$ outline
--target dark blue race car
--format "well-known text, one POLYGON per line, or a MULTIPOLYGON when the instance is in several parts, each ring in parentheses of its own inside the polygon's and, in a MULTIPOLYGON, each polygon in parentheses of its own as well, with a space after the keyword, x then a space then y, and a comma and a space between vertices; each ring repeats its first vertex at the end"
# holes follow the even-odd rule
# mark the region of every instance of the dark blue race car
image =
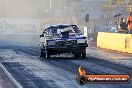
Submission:
POLYGON ((51 55, 55 55, 65 53, 69 53, 74 54, 75 57, 79 57, 84 58, 86 57, 86 47, 88 46, 87 41, 87 40, 86 36, 84 36, 76 25, 54 25, 56 26, 51 26, 47 28, 43 31, 42 35, 40 35, 40 39, 39 43, 40 47, 40 56, 49 59, 51 55))

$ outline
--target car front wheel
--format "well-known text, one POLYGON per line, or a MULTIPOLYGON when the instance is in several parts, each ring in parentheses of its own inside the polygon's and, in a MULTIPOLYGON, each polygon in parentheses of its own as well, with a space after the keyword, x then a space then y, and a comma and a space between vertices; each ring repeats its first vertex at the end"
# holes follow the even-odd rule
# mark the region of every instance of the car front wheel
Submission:
POLYGON ((86 58, 86 50, 85 48, 82 52, 82 58, 86 58))
POLYGON ((40 49, 40 57, 45 57, 45 54, 43 49, 40 49))

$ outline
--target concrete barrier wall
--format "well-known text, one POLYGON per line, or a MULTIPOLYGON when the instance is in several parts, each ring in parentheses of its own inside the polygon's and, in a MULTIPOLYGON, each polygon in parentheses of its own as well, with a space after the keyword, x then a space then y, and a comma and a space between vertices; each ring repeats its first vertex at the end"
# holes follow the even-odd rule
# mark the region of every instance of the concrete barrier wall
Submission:
POLYGON ((128 34, 114 33, 100 32, 99 31, 97 38, 97 47, 108 49, 113 50, 124 52, 128 53, 132 53, 132 34, 128 34))

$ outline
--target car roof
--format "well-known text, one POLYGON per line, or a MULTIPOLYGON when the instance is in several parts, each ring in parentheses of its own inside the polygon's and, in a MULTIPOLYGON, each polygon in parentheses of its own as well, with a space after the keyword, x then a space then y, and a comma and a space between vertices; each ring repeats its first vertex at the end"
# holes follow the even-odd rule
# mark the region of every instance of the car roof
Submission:
POLYGON ((45 29, 63 29, 69 27, 75 26, 78 27, 75 25, 55 25, 51 26, 45 29))

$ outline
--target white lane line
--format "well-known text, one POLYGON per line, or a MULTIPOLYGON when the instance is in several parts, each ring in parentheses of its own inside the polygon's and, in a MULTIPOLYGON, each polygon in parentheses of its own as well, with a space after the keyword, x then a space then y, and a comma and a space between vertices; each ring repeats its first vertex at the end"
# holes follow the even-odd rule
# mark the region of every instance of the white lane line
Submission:
POLYGON ((0 66, 3 70, 7 76, 11 81, 17 88, 23 88, 14 78, 6 69, 0 62, 0 66))

